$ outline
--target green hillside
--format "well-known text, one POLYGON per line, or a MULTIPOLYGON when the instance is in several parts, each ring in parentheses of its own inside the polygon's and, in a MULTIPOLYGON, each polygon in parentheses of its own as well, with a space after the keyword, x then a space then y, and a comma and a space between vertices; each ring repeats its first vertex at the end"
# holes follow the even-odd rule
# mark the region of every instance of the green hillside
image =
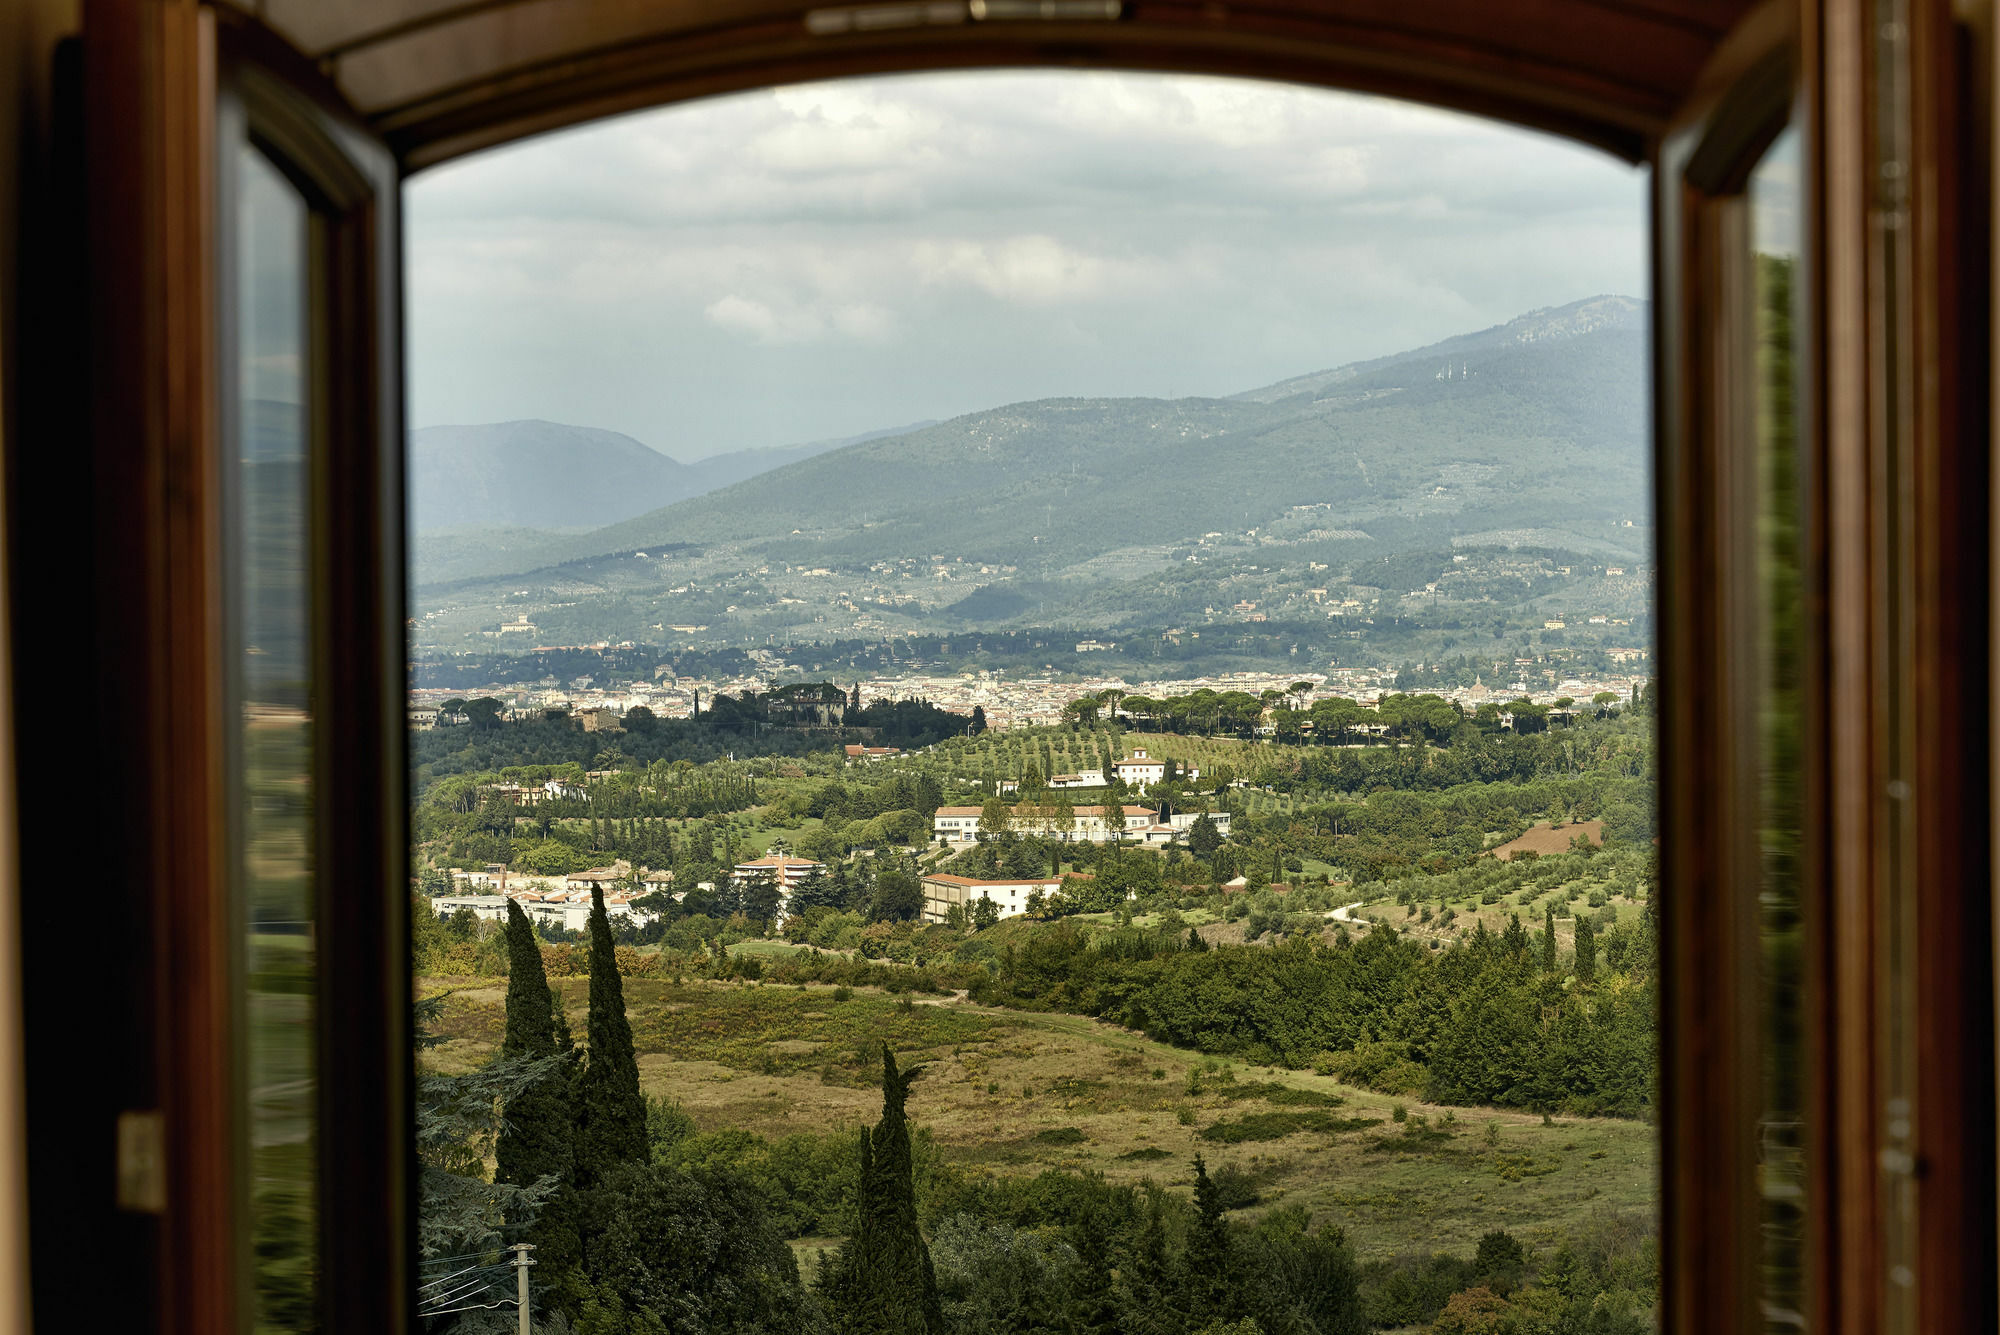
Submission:
MULTIPOLYGON (((615 597, 637 615, 666 607, 661 586, 770 564, 865 574, 871 566, 901 562, 907 588, 876 591, 970 624, 1092 612, 1093 595, 1122 587, 1121 608, 1150 583, 1163 595, 1195 573, 1191 566, 1284 544, 1283 563, 1339 568, 1416 550, 1448 562, 1453 541, 1541 545, 1632 560, 1644 555, 1647 473, 1644 305, 1627 298, 1597 298, 1435 346, 1222 399, 1057 399, 1010 405, 804 459, 692 500, 587 533, 419 551, 419 585, 482 597, 481 580, 500 577, 514 589, 556 588, 565 604, 615 597), (666 547, 689 554, 670 569, 616 558, 666 547), (931 563, 968 564, 937 597, 931 563)), ((727 601, 754 604, 758 592, 737 588, 727 601)))

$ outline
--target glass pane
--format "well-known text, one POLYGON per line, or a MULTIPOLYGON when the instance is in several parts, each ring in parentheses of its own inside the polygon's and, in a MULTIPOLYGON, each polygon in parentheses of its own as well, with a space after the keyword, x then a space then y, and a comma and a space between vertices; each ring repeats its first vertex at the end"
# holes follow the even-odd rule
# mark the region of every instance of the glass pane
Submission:
POLYGON ((1795 275, 1800 245, 1798 134, 1788 130, 1769 150, 1750 182, 1755 296, 1756 416, 1760 494, 1759 561, 1765 608, 1761 841, 1762 1023, 1764 1108, 1760 1130, 1760 1180, 1765 1238, 1763 1307, 1769 1331, 1803 1330, 1803 1254, 1806 1216, 1803 1108, 1805 1073, 1802 1037, 1803 933, 1799 880, 1801 793, 1800 680, 1804 594, 1801 566, 1795 379, 1796 369, 1795 275))
POLYGON ((315 1328, 316 1254, 315 1092, 310 595, 308 560, 309 478, 305 394, 308 210, 297 190, 255 149, 244 147, 239 158, 237 281, 238 433, 231 456, 231 643, 239 729, 235 757, 239 900, 244 914, 247 1000, 247 1151, 252 1168, 251 1222, 254 1253, 254 1329, 300 1332, 315 1328))

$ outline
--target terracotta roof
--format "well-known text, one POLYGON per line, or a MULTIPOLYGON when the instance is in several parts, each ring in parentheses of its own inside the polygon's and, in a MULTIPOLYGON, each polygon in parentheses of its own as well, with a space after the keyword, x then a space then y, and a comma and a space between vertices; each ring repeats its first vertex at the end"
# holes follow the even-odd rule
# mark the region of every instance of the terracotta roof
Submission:
POLYGON ((1042 888, 1053 886, 1056 882, 1046 878, 973 878, 947 873, 932 873, 921 878, 925 882, 935 882, 966 887, 1019 886, 1031 886, 1042 888))

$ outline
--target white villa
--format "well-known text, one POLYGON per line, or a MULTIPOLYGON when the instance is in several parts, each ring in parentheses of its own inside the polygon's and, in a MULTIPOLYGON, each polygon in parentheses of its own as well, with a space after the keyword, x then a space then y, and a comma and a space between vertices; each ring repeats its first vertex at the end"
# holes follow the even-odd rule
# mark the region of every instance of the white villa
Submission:
POLYGON ((1118 779, 1137 787, 1164 780, 1166 762, 1162 759, 1151 758, 1145 748, 1137 748, 1131 757, 1116 762, 1115 767, 1118 779))
POLYGON ((788 892, 794 888, 811 872, 826 870, 823 863, 782 853, 778 853, 736 865, 733 872, 741 879, 763 873, 770 874, 781 891, 788 892))
MULTIPOLYGON (((507 918, 507 905, 510 900, 519 903, 524 913, 536 924, 578 931, 587 927, 592 907, 591 897, 587 888, 581 891, 535 885, 500 894, 480 895, 448 895, 436 897, 430 902, 440 918, 449 918, 461 909, 470 909, 477 918, 504 923, 507 918)), ((621 892, 604 894, 607 917, 647 917, 633 908, 631 895, 621 892)))
MULTIPOLYGON (((1075 806, 1073 827, 1065 832, 1052 827, 1054 818, 1035 808, 1017 806, 1009 808, 1009 828, 1019 833, 1057 839, 1066 842, 1106 842, 1113 833, 1105 818, 1106 806, 1075 806)), ((1122 819, 1121 835, 1140 837, 1144 843, 1164 843, 1185 835, 1201 815, 1194 811, 1172 813, 1166 822, 1159 822, 1155 808, 1138 805, 1125 805, 1121 808, 1111 808, 1113 821, 1122 819)), ((975 843, 983 808, 974 806, 940 806, 934 817, 934 837, 945 843, 975 843)), ((1224 811, 1209 813, 1218 833, 1227 838, 1230 827, 1230 814, 1224 811)))

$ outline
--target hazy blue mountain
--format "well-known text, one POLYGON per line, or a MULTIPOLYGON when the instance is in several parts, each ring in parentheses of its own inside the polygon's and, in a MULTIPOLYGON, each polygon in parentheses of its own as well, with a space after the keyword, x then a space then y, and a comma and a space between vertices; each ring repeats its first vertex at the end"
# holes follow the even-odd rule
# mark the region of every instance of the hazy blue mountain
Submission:
POLYGON ((1230 399, 1057 399, 1012 405, 820 454, 618 524, 529 546, 484 568, 425 571, 425 580, 513 572, 668 544, 741 544, 774 559, 844 565, 935 554, 1017 567, 1019 578, 1071 573, 1078 565, 1123 550, 1177 548, 1211 532, 1242 533, 1253 528, 1368 535, 1428 545, 1486 531, 1561 528, 1595 541, 1610 527, 1645 520, 1647 475, 1645 307, 1635 299, 1608 297, 1550 310, 1432 347, 1283 382, 1230 399))
POLYGON ((610 514, 634 515, 693 496, 688 467, 621 433, 536 419, 487 424, 427 427, 412 433, 409 452, 412 524, 418 533, 468 524, 540 528, 570 528, 603 524, 610 514))
POLYGON ((686 465, 698 488, 689 495, 705 494, 800 460, 865 442, 915 431, 935 424, 932 419, 843 437, 782 446, 745 450, 711 456, 686 465))
POLYGON ((1472 358, 1531 344, 1557 344, 1600 331, 1620 331, 1645 335, 1648 316, 1647 304, 1639 299, 1607 294, 1554 308, 1542 308, 1488 329, 1454 337, 1426 347, 1293 378, 1237 394, 1232 399, 1269 403, 1303 394, 1322 396, 1329 390, 1360 378, 1409 365, 1416 371, 1441 371, 1455 363, 1464 367, 1472 358))
MULTIPOLYGON (((695 497, 815 455, 912 428, 904 427, 793 445, 725 453, 686 465, 618 432, 531 419, 490 424, 428 427, 412 433, 410 449, 412 524, 419 535, 468 526, 513 530, 591 529, 695 497)), ((464 535, 476 547, 490 535, 484 532, 464 535)))

